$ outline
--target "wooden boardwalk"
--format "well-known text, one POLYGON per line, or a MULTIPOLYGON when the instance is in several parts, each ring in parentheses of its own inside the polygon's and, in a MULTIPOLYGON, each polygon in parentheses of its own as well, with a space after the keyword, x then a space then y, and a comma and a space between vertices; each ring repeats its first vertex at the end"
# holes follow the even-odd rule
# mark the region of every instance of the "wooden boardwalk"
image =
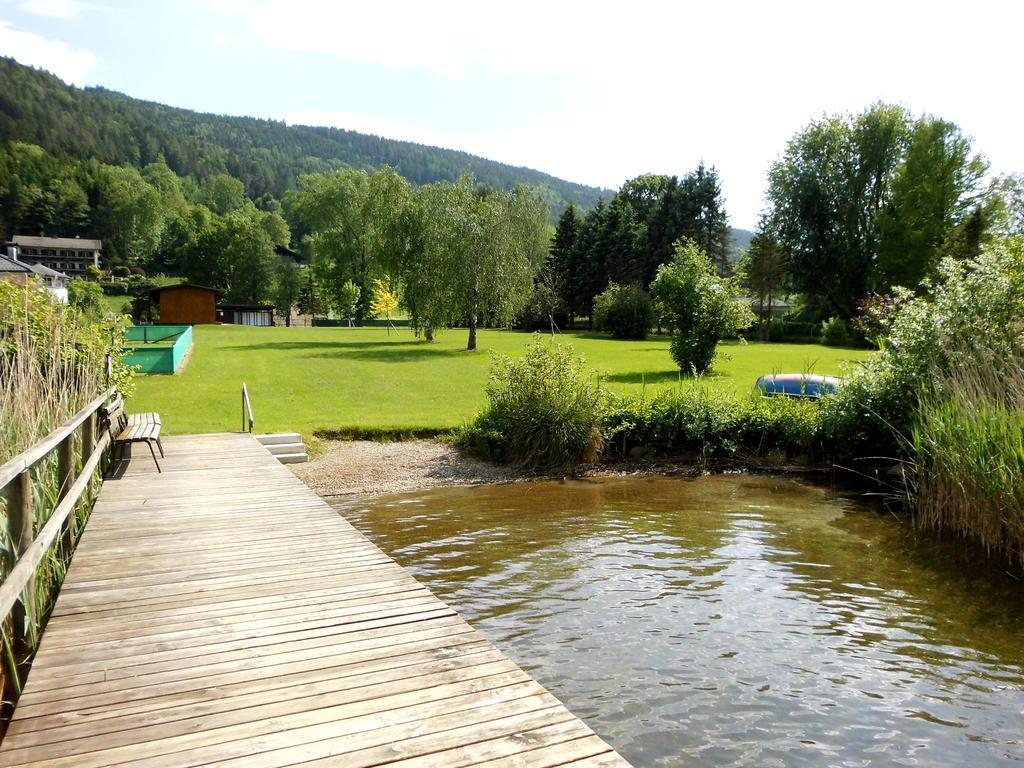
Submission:
POLYGON ((248 435, 223 434, 165 439, 164 474, 157 474, 148 452, 137 450, 122 477, 106 482, 73 561, 0 754, 2 766, 191 766, 212 764, 264 768, 312 763, 353 768, 386 764, 400 768, 454 768, 458 766, 562 766, 606 768, 628 764, 549 693, 343 519, 248 435))

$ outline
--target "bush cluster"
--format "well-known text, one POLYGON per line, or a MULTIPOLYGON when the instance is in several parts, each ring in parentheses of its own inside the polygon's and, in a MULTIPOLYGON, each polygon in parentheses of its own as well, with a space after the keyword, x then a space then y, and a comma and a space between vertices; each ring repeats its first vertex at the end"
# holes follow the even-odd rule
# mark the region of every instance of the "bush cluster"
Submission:
POLYGON ((656 320, 654 305, 649 295, 639 284, 621 285, 611 282, 606 290, 594 299, 594 325, 597 330, 609 332, 614 338, 640 340, 645 339, 656 320))
POLYGON ((790 457, 801 455, 820 458, 824 450, 821 441, 822 410, 819 402, 778 397, 768 398, 753 394, 743 397, 700 387, 682 387, 663 391, 653 397, 640 396, 617 398, 604 425, 610 447, 626 456, 634 446, 652 447, 669 452, 693 453, 704 459, 722 457, 748 459, 762 457, 771 452, 780 452, 790 457))
POLYGON ((617 397, 602 391, 582 357, 574 354, 570 348, 545 343, 538 338, 519 361, 504 357, 496 358, 487 390, 489 404, 479 416, 457 433, 456 441, 484 458, 512 463, 532 470, 570 470, 597 459, 606 448, 625 455, 638 446, 676 453, 694 453, 703 458, 755 458, 778 452, 790 457, 805 455, 810 459, 823 457, 821 404, 784 398, 764 398, 752 393, 744 398, 702 387, 686 386, 664 390, 655 396, 617 397))
POLYGON ((830 346, 849 346, 852 342, 851 331, 849 325, 839 317, 832 317, 822 322, 820 330, 820 340, 823 345, 830 346))
POLYGON ((487 404, 483 412, 457 435, 457 442, 488 458, 508 462, 526 469, 571 469, 596 460, 600 455, 604 444, 602 428, 606 397, 593 372, 586 368, 583 357, 575 354, 571 347, 544 342, 538 335, 523 358, 496 357, 487 387, 487 404))
POLYGON ((817 343, 819 339, 820 326, 815 323, 790 320, 779 318, 775 318, 770 321, 768 335, 770 340, 774 342, 805 343, 817 343))

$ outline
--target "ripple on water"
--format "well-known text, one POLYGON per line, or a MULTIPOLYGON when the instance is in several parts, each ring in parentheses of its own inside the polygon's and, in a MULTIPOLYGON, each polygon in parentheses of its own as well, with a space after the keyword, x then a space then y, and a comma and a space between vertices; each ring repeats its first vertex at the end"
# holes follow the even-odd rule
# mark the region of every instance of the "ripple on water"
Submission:
POLYGON ((716 765, 955 766, 1024 761, 1024 599, 1020 586, 975 566, 953 548, 918 542, 898 521, 822 489, 783 479, 734 475, 694 479, 638 478, 443 489, 342 506, 349 519, 520 663, 637 766, 716 765))

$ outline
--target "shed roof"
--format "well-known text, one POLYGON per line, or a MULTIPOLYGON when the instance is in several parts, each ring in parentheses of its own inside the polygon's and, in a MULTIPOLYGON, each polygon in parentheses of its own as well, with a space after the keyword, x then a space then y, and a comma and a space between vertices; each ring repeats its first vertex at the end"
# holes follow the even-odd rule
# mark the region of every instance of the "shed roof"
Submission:
POLYGON ((213 293, 218 298, 222 295, 223 291, 211 287, 190 283, 183 283, 155 288, 150 291, 151 298, 158 299, 161 293, 168 291, 187 289, 207 291, 213 293))
POLYGON ((69 238, 39 237, 20 235, 15 235, 11 242, 20 246, 34 247, 91 250, 102 250, 102 241, 97 239, 69 238))

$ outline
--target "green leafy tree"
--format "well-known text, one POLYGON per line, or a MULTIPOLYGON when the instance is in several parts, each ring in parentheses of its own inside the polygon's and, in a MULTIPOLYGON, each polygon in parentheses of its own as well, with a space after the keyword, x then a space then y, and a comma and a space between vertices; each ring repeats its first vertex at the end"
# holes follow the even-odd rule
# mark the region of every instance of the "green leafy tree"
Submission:
POLYGON ((996 212, 985 198, 982 183, 989 166, 980 156, 972 154, 970 141, 954 123, 924 116, 914 123, 902 161, 893 174, 888 202, 878 214, 879 243, 872 275, 872 286, 876 291, 887 292, 894 286, 917 287, 924 278, 934 277, 940 259, 948 254, 970 259, 978 254, 984 233, 996 212))
POLYGON ((103 291, 98 283, 82 280, 73 280, 68 287, 68 303, 74 309, 91 318, 100 318, 104 313, 103 291))
POLYGON ((552 279, 552 283, 560 288, 560 292, 566 299, 570 317, 576 315, 576 306, 568 301, 570 297, 575 298, 573 291, 567 289, 571 282, 573 276, 572 267, 572 256, 580 230, 581 221, 577 208, 570 203, 559 218, 551 244, 548 271, 552 279))
POLYGON ((441 288, 432 294, 421 285, 414 286, 415 301, 407 302, 415 323, 427 318, 436 326, 449 326, 466 321, 469 326, 467 349, 476 349, 478 325, 482 316, 497 325, 510 325, 529 299, 535 276, 547 258, 550 236, 544 203, 527 188, 518 188, 510 193, 476 186, 471 177, 465 176, 455 183, 441 183, 420 189, 422 224, 425 230, 418 256, 427 284, 441 288))
POLYGON ((298 300, 301 289, 301 281, 300 268, 288 259, 281 259, 277 265, 273 296, 274 303, 279 315, 285 319, 286 326, 290 326, 291 312, 298 300))
POLYGON ((312 269, 305 269, 305 277, 298 298, 297 305, 299 312, 304 315, 314 317, 323 310, 321 295, 321 288, 314 272, 312 269))
POLYGON ((810 296, 823 298, 830 306, 831 312, 848 319, 855 314, 857 302, 867 295, 878 242, 877 215, 888 202, 891 182, 909 135, 910 121, 906 109, 878 104, 856 117, 834 116, 813 123, 790 141, 784 154, 770 169, 768 196, 771 206, 772 224, 784 249, 790 254, 793 288, 810 296))
POLYGON ((226 215, 243 207, 246 202, 245 187, 242 181, 226 174, 218 174, 209 177, 200 185, 197 202, 206 205, 210 210, 219 215, 226 215))
POLYGON ((350 280, 343 283, 336 298, 335 307, 340 317, 349 319, 353 318, 359 304, 361 289, 357 284, 350 280))
POLYGON ((670 350, 673 358, 683 372, 701 374, 713 363, 718 342, 725 336, 737 332, 753 321, 749 308, 736 301, 733 284, 729 279, 718 276, 714 264, 706 254, 692 241, 679 241, 673 261, 660 267, 656 278, 652 285, 652 293, 663 322, 674 330, 670 350))
POLYGON ((159 191, 144 180, 139 171, 133 168, 100 165, 96 170, 95 180, 97 201, 93 211, 96 233, 104 242, 104 259, 112 263, 145 264, 157 253, 165 225, 165 213, 159 191))
POLYGON ((738 276, 741 285, 747 289, 754 300, 762 339, 769 340, 771 322, 771 309, 774 299, 779 295, 786 280, 788 269, 788 256, 769 229, 767 220, 762 218, 747 250, 742 257, 738 276))

